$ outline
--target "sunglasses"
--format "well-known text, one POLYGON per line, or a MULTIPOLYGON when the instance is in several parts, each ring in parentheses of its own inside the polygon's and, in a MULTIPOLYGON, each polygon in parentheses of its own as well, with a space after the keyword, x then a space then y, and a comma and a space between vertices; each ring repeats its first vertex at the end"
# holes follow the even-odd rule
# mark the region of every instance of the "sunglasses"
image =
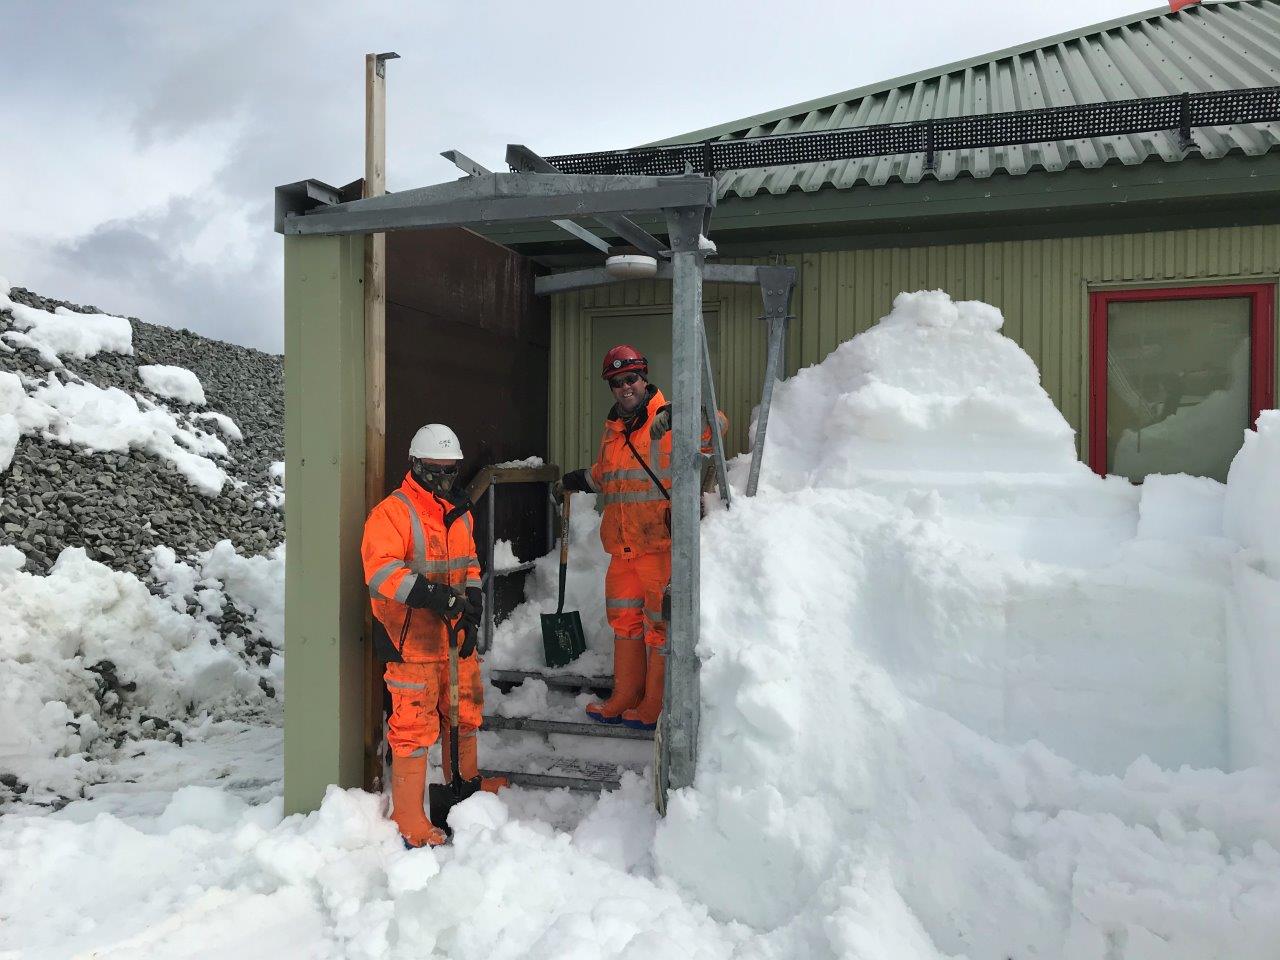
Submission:
POLYGON ((632 374, 609 379, 609 384, 612 389, 619 389, 624 387, 633 385, 641 379, 640 375, 632 374))
POLYGON ((418 466, 425 474, 436 476, 453 476, 459 474, 459 467, 456 465, 445 466, 422 463, 420 462, 418 466))

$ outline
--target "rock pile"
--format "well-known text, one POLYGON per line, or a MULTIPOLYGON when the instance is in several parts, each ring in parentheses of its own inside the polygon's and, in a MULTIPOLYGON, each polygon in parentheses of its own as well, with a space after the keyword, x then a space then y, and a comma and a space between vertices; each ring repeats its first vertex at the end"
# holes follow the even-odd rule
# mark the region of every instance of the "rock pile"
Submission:
MULTIPOLYGON (((147 579, 153 547, 164 544, 189 557, 209 549, 220 540, 229 538, 239 553, 254 555, 268 552, 284 540, 279 484, 271 466, 283 459, 283 358, 131 318, 134 355, 100 352, 84 359, 64 355, 63 380, 116 388, 181 413, 225 413, 239 429, 243 439, 224 438, 230 455, 211 457, 232 479, 219 495, 209 497, 194 488, 172 464, 135 448, 126 453, 92 452, 31 434, 20 438, 10 469, 0 474, 0 542, 15 545, 27 555, 27 570, 44 574, 65 546, 83 546, 91 558, 147 579), (179 366, 194 372, 203 385, 207 402, 201 409, 148 392, 136 369, 149 363, 179 366)), ((44 380, 53 368, 34 348, 5 344, 12 349, 0 351, 0 368, 32 380, 44 380)), ((50 312, 61 306, 78 313, 99 313, 98 308, 48 299, 15 286, 8 294, 11 301, 50 312)), ((0 309, 0 334, 14 328, 11 312, 0 309)), ((203 428, 217 434, 219 425, 210 419, 203 428)))

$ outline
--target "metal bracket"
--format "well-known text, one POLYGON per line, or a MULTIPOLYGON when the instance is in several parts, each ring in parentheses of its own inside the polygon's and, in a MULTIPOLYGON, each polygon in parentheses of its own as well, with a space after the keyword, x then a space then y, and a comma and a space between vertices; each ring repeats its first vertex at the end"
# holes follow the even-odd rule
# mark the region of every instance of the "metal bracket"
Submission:
MULTIPOLYGON (((597 222, 646 254, 656 257, 662 255, 663 249, 658 240, 629 218, 620 214, 597 214, 594 218, 597 222)), ((547 174, 552 173, 562 173, 559 169, 525 146, 513 144, 508 146, 506 160, 513 170, 547 174)))
MULTIPOLYGON (((608 243, 573 221, 564 219, 550 221, 556 226, 587 243, 596 249, 607 254, 610 248, 608 243)), ((443 151, 441 155, 470 176, 489 175, 491 171, 476 161, 456 150, 443 151)))
POLYGON ((285 221, 322 206, 335 206, 343 202, 340 190, 318 180, 305 180, 276 187, 274 194, 275 205, 274 228, 276 233, 285 233, 285 221))
POLYGON ((1179 109, 1179 120, 1178 139, 1179 147, 1184 151, 1192 149, 1197 146, 1192 135, 1192 115, 1190 94, 1185 92, 1180 96, 1179 109))
POLYGON ((768 349, 761 403, 758 414, 746 495, 755 496, 758 486, 774 384, 785 372, 785 336, 788 322, 791 318, 789 310, 796 277, 794 268, 781 266, 759 267, 758 273, 764 305, 764 317, 768 330, 768 349))
POLYGON ((380 78, 385 78, 385 69, 386 61, 393 59, 400 59, 400 54, 393 52, 380 53, 375 55, 375 73, 380 78))

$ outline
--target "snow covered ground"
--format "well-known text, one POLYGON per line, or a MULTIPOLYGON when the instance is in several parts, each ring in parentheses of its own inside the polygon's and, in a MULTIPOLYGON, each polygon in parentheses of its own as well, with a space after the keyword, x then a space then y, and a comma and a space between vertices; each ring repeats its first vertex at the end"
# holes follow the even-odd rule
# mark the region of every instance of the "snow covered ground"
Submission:
MULTIPOLYGON (((240 659, 196 657, 199 617, 67 555, 47 579, 0 564, 0 626, 17 606, 19 631, 0 630, 4 666, 29 687, 40 738, 7 754, 51 781, 76 775, 87 716, 108 730, 90 703, 76 640, 140 660, 135 703, 185 711, 183 746, 127 728, 120 756, 101 759, 97 783, 59 810, 18 803, 0 821, 0 957, 407 957, 1010 958, 1017 960, 1274 960, 1280 940, 1280 669, 1280 413, 1266 413, 1222 484, 1185 477, 1157 478, 1140 487, 1095 477, 1075 460, 1071 433, 992 308, 927 293, 900 296, 890 317, 777 389, 760 495, 725 512, 713 503, 703 527, 701 752, 696 786, 673 796, 666 820, 657 820, 641 777, 601 800, 517 789, 473 798, 456 810, 451 848, 404 851, 375 796, 333 789, 314 815, 281 817, 275 716, 253 716, 255 672, 240 659)), ((156 562, 177 598, 224 591, 268 632, 279 628, 270 580, 225 548, 186 566, 157 550, 156 562)), ((575 508, 567 608, 581 610, 591 648, 575 672, 609 672, 596 518, 583 499, 575 508)), ((499 627, 489 666, 535 666, 540 655, 537 614, 554 603, 556 553, 529 574, 526 603, 499 627)), ((491 688, 491 712, 566 716, 581 705, 532 682, 503 697, 491 688)), ((482 756, 519 747, 519 741, 483 733, 482 756)))

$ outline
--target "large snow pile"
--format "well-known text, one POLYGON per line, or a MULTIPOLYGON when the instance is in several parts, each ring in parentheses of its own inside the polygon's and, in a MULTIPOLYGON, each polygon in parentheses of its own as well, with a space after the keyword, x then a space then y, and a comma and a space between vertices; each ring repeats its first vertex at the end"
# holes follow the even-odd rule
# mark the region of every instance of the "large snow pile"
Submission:
MULTIPOLYGON (((42 955, 264 957, 292 953, 360 958, 656 957, 1037 958, 1041 960, 1273 960, 1280 937, 1280 774, 1265 754, 1280 738, 1275 721, 1274 615, 1280 590, 1276 558, 1280 437, 1274 415, 1244 447, 1225 489, 1178 477, 1136 488, 1093 476, 1070 457, 1070 435, 989 307, 905 294, 885 322, 779 387, 760 496, 723 511, 712 505, 702 531, 702 720, 697 780, 657 822, 641 779, 586 807, 562 793, 480 794, 455 810, 452 848, 404 852, 376 797, 333 789, 316 815, 281 818, 278 802, 250 808, 237 790, 199 786, 134 805, 92 794, 52 816, 0 818, 0 917, 0 948, 42 955)), ((595 515, 577 498, 568 607, 582 610, 596 666, 608 668, 595 515)), ((554 604, 556 555, 538 560, 525 604, 499 628, 492 663, 534 665, 541 656, 536 614, 554 604)), ((517 713, 545 705, 545 685, 492 697, 491 710, 517 713)), ((496 733, 483 733, 482 752, 496 749, 496 733)), ((164 578, 188 593, 186 573, 164 578)))
POLYGON ((243 557, 226 540, 191 564, 179 560, 171 548, 156 549, 152 579, 162 586, 156 593, 136 577, 90 560, 79 547, 65 550, 47 577, 23 572, 24 557, 18 549, 0 545, 0 690, 0 773, 9 778, 10 791, 26 802, 59 804, 100 783, 114 780, 110 767, 122 748, 132 750, 138 741, 153 738, 182 740, 182 731, 215 718, 255 718, 264 724, 278 718, 278 693, 283 683, 283 551, 269 557, 243 557))
POLYGON ((282 489, 270 470, 282 453, 282 374, 280 358, 176 330, 103 315, 95 308, 53 301, 0 282, 0 539, 24 551, 28 570, 47 571, 66 546, 83 546, 92 557, 145 578, 152 549, 165 544, 183 548, 184 555, 207 550, 228 537, 240 552, 262 554, 283 541, 282 489), (43 329, 39 346, 31 339, 43 329))

